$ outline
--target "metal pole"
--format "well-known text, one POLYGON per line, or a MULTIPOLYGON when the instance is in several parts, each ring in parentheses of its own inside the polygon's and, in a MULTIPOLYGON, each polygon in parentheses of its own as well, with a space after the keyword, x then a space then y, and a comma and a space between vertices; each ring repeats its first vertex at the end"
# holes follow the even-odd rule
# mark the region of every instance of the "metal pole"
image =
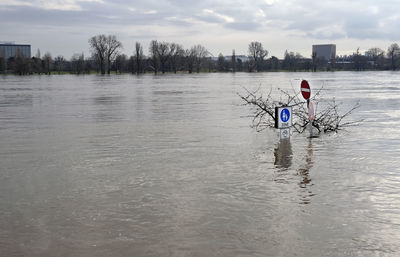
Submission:
POLYGON ((309 120, 309 124, 310 138, 312 137, 312 123, 310 115, 310 111, 309 107, 310 101, 311 100, 307 99, 307 105, 309 120))

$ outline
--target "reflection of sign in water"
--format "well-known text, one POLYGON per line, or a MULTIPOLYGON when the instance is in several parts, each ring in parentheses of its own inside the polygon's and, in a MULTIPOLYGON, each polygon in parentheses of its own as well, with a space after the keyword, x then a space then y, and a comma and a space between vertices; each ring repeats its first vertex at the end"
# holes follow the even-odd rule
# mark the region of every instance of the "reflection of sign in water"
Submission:
POLYGON ((284 108, 281 112, 280 117, 282 121, 283 122, 287 122, 289 120, 290 116, 290 111, 286 108, 284 108))
POLYGON ((274 151, 275 160, 274 163, 276 167, 280 169, 283 168, 287 168, 291 167, 292 164, 293 154, 291 145, 290 140, 283 140, 278 143, 278 144, 274 151))

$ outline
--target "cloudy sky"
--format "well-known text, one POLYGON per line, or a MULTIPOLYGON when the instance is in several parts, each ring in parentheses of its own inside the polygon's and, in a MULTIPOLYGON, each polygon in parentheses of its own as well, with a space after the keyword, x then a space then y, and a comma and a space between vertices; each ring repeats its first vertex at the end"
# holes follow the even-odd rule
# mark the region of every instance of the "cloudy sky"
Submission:
POLYGON ((247 54, 248 44, 252 41, 260 41, 269 52, 269 56, 282 57, 285 50, 298 52, 307 57, 311 56, 311 44, 336 43, 338 54, 352 54, 359 46, 361 51, 373 47, 379 47, 386 50, 391 43, 400 41, 400 2, 396 0, 265 0, 242 1, 238 0, 204 0, 198 1, 176 0, 0 0, 0 41, 13 41, 32 45, 33 55, 39 47, 42 53, 49 51, 53 56, 62 55, 68 58, 77 53, 89 54, 88 38, 98 34, 115 34, 124 46, 123 52, 131 56, 136 40, 144 45, 146 54, 149 41, 154 40, 181 43, 186 49, 195 44, 203 44, 215 57, 220 53, 229 56, 234 48, 237 54, 247 54))

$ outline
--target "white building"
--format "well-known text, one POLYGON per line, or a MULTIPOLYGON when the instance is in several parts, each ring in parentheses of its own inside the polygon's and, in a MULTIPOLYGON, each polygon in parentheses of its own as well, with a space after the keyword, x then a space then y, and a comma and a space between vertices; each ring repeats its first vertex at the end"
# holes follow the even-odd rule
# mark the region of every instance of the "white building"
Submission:
POLYGON ((25 58, 31 58, 31 45, 25 45, 9 43, 0 43, 0 57, 4 57, 3 56, 4 53, 7 59, 11 57, 16 57, 17 53, 20 52, 22 53, 25 58))
POLYGON ((336 45, 334 44, 323 44, 319 45, 313 45, 312 48, 312 54, 318 59, 324 59, 327 61, 331 61, 331 60, 336 58, 336 45))

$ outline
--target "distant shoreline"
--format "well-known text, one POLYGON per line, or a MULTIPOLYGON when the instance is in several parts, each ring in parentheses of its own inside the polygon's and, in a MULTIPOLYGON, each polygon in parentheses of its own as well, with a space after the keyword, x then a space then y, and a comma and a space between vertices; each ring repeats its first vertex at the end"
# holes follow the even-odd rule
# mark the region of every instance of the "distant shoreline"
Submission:
POLYGON ((347 72, 361 72, 359 73, 368 72, 400 72, 400 71, 386 70, 335 70, 325 71, 327 70, 312 71, 300 70, 296 71, 280 70, 276 70, 272 71, 248 72, 244 71, 231 72, 205 71, 189 73, 187 72, 176 72, 178 73, 170 72, 160 73, 154 74, 154 72, 148 72, 136 74, 137 73, 123 72, 112 72, 109 74, 102 74, 98 72, 93 71, 89 73, 81 73, 79 74, 67 72, 52 72, 49 74, 42 73, 40 74, 35 73, 25 74, 22 75, 11 72, 4 73, 0 73, 0 76, 4 77, 7 76, 20 76, 24 77, 33 76, 66 76, 64 75, 79 76, 95 75, 106 76, 126 75, 139 76, 156 76, 158 77, 174 75, 184 75, 207 74, 256 74, 279 73, 324 73, 347 72))

